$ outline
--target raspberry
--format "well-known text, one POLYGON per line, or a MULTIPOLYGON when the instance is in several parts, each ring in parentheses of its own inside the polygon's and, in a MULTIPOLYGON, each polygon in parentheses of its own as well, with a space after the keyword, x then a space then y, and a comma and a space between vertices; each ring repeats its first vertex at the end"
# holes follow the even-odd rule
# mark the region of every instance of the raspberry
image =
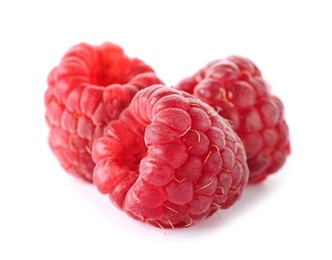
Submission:
POLYGON ((102 136, 104 129, 109 122, 117 118, 120 113, 129 103, 137 91, 152 84, 162 83, 156 76, 152 68, 139 59, 127 57, 121 47, 112 43, 104 43, 98 46, 81 43, 69 49, 62 59, 59 65, 50 72, 48 78, 48 88, 45 94, 46 120, 50 129, 49 136, 49 145, 62 166, 67 172, 87 181, 92 181, 92 174, 95 165, 91 157, 92 144, 95 139, 102 136))
POLYGON ((170 228, 188 226, 211 215, 220 208, 224 209, 230 207, 239 199, 248 180, 249 174, 243 145, 228 123, 216 113, 214 109, 190 94, 159 84, 143 89, 137 93, 128 107, 122 111, 118 119, 113 121, 107 126, 104 136, 96 140, 93 146, 92 156, 96 164, 93 176, 93 181, 98 190, 104 194, 109 194, 110 200, 119 208, 135 219, 161 227, 170 228))
POLYGON ((250 172, 249 183, 255 183, 263 181, 268 175, 277 171, 283 166, 287 157, 290 153, 290 148, 288 128, 284 116, 284 108, 281 100, 277 97, 271 94, 270 87, 266 81, 264 80, 260 71, 254 63, 245 58, 237 56, 230 56, 230 57, 212 62, 207 65, 192 76, 182 80, 174 87, 193 94, 213 107, 222 116, 230 121, 233 127, 243 142, 245 147, 250 172))

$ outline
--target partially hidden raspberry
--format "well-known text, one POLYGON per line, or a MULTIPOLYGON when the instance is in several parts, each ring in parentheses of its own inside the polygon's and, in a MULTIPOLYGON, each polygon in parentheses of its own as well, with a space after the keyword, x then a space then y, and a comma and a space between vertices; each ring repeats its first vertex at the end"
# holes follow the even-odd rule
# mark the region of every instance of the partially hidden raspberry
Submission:
POLYGON ((111 121, 117 118, 120 113, 129 103, 138 90, 154 84, 163 83, 155 74, 152 68, 139 59, 126 56, 122 48, 115 44, 107 42, 100 45, 92 45, 85 43, 78 44, 69 49, 61 60, 60 64, 49 73, 47 90, 45 94, 46 118, 49 128, 49 145, 62 166, 67 172, 85 180, 91 182, 93 170, 95 165, 91 157, 92 144, 95 139, 102 136, 105 126, 111 121))
POLYGON ((96 140, 93 146, 92 156, 96 164, 93 176, 93 181, 98 190, 104 194, 109 194, 110 200, 119 208, 135 219, 161 227, 170 228, 188 226, 211 215, 220 208, 224 209, 230 207, 239 199, 248 180, 249 174, 243 145, 228 123, 216 113, 214 109, 188 93, 158 84, 144 89, 137 93, 128 107, 120 115, 118 120, 114 120, 107 126, 104 136, 96 140))
POLYGON ((261 72, 253 62, 245 58, 237 56, 231 56, 227 58, 214 61, 210 63, 190 77, 184 79, 177 84, 175 88, 186 91, 193 94, 213 107, 222 116, 230 121, 236 132, 244 143, 250 172, 249 183, 255 183, 263 181, 268 175, 277 171, 283 166, 287 157, 290 153, 289 131, 284 116, 284 106, 279 98, 271 94, 270 86, 263 78, 261 72))

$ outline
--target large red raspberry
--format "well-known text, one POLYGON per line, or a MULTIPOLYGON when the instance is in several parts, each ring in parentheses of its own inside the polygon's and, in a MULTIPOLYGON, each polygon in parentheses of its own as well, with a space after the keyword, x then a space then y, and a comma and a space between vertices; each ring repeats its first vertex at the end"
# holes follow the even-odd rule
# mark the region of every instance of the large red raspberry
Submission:
POLYGON ((250 177, 249 182, 253 183, 262 181, 270 174, 276 172, 284 163, 287 157, 290 153, 290 148, 288 127, 285 121, 283 104, 279 98, 271 94, 270 88, 267 82, 263 79, 260 71, 253 62, 245 58, 237 56, 231 56, 225 59, 219 60, 210 63, 191 77, 186 78, 177 84, 176 88, 193 94, 216 109, 219 114, 230 121, 243 142, 245 147, 250 173, 250 177))
POLYGON ((189 226, 194 223, 213 214, 218 208, 228 208, 239 199, 248 180, 249 174, 244 149, 240 140, 226 121, 216 113, 214 109, 190 94, 162 85, 155 85, 138 92, 128 107, 120 114, 119 119, 111 122, 106 129, 104 136, 96 140, 93 146, 92 156, 96 164, 93 177, 93 182, 101 193, 109 195, 111 201, 118 207, 137 220, 150 223, 162 227, 174 227, 189 226))
POLYGON ((110 121, 116 119, 121 111, 128 105, 137 91, 152 84, 162 83, 155 75, 152 68, 139 59, 127 57, 121 47, 112 43, 106 43, 96 46, 85 43, 81 43, 69 49, 62 59, 59 65, 50 72, 48 78, 48 88, 45 95, 46 119, 50 129, 49 136, 49 143, 52 150, 64 169, 69 173, 91 182, 94 165, 91 156, 91 150, 93 141, 102 135, 105 127, 110 121))

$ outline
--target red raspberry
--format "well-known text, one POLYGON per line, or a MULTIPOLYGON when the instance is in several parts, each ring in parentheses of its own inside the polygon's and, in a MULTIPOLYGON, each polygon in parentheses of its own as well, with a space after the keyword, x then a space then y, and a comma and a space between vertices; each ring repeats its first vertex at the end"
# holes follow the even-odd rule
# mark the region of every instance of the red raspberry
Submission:
POLYGON ((64 169, 69 173, 88 181, 92 181, 92 173, 95 165, 91 157, 91 149, 93 141, 102 135, 105 127, 110 121, 116 119, 121 111, 128 105, 137 91, 152 84, 162 83, 155 75, 152 68, 139 59, 127 57, 121 47, 112 43, 105 43, 99 46, 90 45, 86 43, 81 43, 69 49, 62 59, 59 65, 50 72, 48 78, 48 88, 45 95, 46 119, 50 129, 49 136, 49 145, 64 169))
POLYGON ((225 59, 212 62, 192 76, 181 81, 176 88, 193 94, 216 109, 220 115, 229 120, 240 137, 244 144, 246 152, 250 174, 249 182, 254 183, 262 181, 270 174, 275 172, 281 168, 290 152, 290 145, 289 140, 288 127, 284 118, 284 108, 281 100, 277 97, 271 94, 269 85, 262 77, 261 73, 254 63, 245 58, 235 56, 231 56, 225 59))
POLYGON ((96 164, 93 177, 93 182, 101 193, 109 195, 111 201, 119 208, 135 219, 163 227, 175 227, 188 226, 211 215, 219 208, 228 208, 239 199, 248 180, 249 171, 247 166, 245 153, 241 142, 228 123, 216 113, 214 109, 188 93, 161 85, 154 85, 137 93, 128 107, 120 114, 119 119, 111 122, 106 129, 104 136, 96 140, 93 146, 92 156, 96 164))

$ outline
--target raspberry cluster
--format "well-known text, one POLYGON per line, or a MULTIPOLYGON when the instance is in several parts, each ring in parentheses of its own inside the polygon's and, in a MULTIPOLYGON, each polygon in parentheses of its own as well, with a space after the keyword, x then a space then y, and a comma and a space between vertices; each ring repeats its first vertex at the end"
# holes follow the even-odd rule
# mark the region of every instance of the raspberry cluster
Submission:
POLYGON ((60 62, 48 75, 48 87, 45 94, 46 120, 49 128, 49 146, 66 172, 86 181, 92 182, 102 194, 107 194, 114 205, 135 219, 163 228, 186 227, 212 215, 219 209, 226 209, 239 200, 248 182, 260 182, 283 165, 290 152, 288 129, 283 113, 283 106, 281 100, 270 93, 270 89, 255 64, 245 58, 234 56, 212 62, 190 77, 186 78, 174 87, 165 86, 151 67, 140 59, 128 57, 120 46, 107 42, 100 45, 81 43, 69 49, 60 62))

